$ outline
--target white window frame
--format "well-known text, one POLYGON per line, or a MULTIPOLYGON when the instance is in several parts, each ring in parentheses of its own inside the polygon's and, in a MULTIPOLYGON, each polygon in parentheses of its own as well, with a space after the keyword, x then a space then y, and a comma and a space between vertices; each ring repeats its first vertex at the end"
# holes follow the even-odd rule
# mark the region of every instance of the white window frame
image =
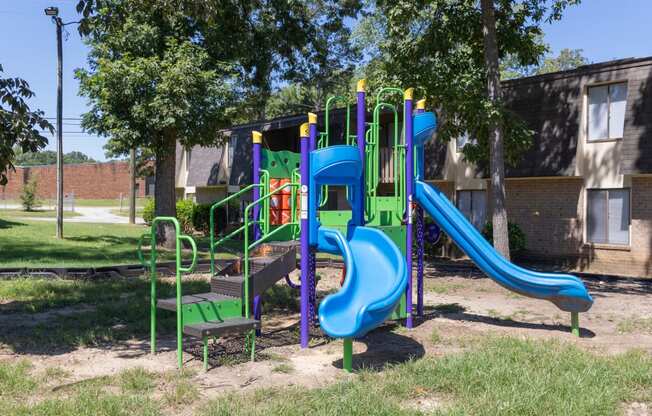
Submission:
POLYGON ((624 135, 625 126, 623 124, 623 135, 619 137, 612 137, 591 139, 590 134, 590 92, 591 88, 602 87, 607 87, 607 132, 609 135, 610 127, 611 99, 610 88, 612 85, 625 84, 627 90, 625 100, 625 112, 624 117, 626 121, 627 107, 627 98, 629 94, 629 87, 628 80, 618 80, 592 84, 586 86, 586 101, 585 112, 586 116, 585 131, 585 141, 588 143, 596 143, 614 141, 622 140, 624 135))
POLYGON ((585 189, 585 207, 584 211, 585 215, 584 236, 584 240, 586 244, 596 246, 616 247, 621 248, 627 248, 631 247, 632 235, 632 187, 624 187, 622 188, 589 188, 585 189), (609 191, 624 191, 628 191, 629 200, 628 205, 629 209, 628 216, 628 239, 627 243, 615 243, 609 241, 609 229, 608 225, 609 221, 608 211, 609 201, 609 191), (605 218, 607 222, 606 227, 606 238, 607 242, 595 242, 589 241, 589 214, 590 210, 589 201, 589 193, 592 191, 607 191, 607 201, 606 205, 607 211, 605 218))
POLYGON ((238 135, 231 135, 229 138, 227 145, 226 158, 226 165, 227 169, 231 169, 232 165, 232 161, 235 156, 235 150, 237 146, 238 135))
MULTIPOLYGON (((473 192, 481 192, 484 194, 485 206, 485 216, 484 221, 479 230, 481 233, 487 221, 488 211, 488 202, 489 204, 487 190, 485 189, 458 189, 456 192, 456 206, 461 212, 461 209, 459 205, 460 201, 460 192, 471 192, 471 212, 473 215, 473 192)), ((472 221, 472 218, 468 218, 462 213, 466 219, 470 222, 475 226, 472 221)))

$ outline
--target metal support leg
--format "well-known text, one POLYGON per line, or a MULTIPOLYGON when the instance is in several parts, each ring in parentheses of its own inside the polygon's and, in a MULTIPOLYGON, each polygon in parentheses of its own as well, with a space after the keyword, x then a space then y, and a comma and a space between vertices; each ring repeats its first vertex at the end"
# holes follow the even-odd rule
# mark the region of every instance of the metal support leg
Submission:
POLYGON ((204 335, 203 340, 203 367, 204 371, 208 371, 208 337, 204 335))
POLYGON ((571 333, 576 336, 578 337, 580 336, 579 317, 579 313, 577 312, 571 312, 571 333))
POLYGON ((343 369, 348 372, 352 372, 352 338, 343 338, 343 369))
POLYGON ((255 360, 255 351, 256 335, 255 331, 252 331, 251 335, 251 339, 250 352, 251 356, 250 358, 253 363, 255 360))

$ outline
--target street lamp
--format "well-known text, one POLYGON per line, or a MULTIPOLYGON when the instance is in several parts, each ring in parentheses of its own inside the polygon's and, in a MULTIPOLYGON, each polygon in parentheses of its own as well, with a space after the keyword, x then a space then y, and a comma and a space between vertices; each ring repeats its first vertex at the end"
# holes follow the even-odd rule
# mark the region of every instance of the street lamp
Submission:
POLYGON ((56 123, 57 137, 57 182, 56 197, 57 201, 56 238, 60 239, 63 238, 63 156, 62 133, 62 60, 62 29, 63 23, 61 19, 58 15, 59 11, 57 7, 47 7, 44 11, 46 16, 50 16, 56 25, 57 43, 57 54, 58 58, 57 67, 57 119, 56 123))
POLYGON ((44 11, 47 16, 51 16, 54 17, 58 16, 58 7, 54 7, 50 6, 52 7, 47 7, 44 11))

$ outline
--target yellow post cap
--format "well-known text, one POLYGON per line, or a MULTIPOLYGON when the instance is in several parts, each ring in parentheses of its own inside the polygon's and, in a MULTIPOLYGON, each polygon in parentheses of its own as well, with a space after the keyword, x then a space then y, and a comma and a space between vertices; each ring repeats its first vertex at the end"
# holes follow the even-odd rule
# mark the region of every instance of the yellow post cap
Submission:
POLYGON ((418 100, 416 104, 416 109, 419 110, 425 110, 426 101, 425 97, 424 99, 418 100))
POLYGON ((317 124, 317 114, 310 112, 308 114, 308 123, 311 124, 317 124))
POLYGON ((404 91, 404 100, 412 100, 413 98, 414 92, 414 88, 409 88, 404 91))
POLYGON ((357 81, 357 86, 356 88, 357 92, 365 92, 366 84, 366 79, 361 79, 357 81))
POLYGON ((300 136, 301 138, 305 138, 309 137, 309 123, 302 123, 300 127, 300 136))
POLYGON ((262 142, 262 133, 258 131, 252 131, 252 140, 254 144, 261 144, 262 142))

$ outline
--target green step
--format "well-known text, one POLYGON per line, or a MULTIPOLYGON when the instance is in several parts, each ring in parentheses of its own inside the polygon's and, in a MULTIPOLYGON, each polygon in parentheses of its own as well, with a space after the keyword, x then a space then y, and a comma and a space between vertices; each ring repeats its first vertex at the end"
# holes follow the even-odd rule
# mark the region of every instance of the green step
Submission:
MULTIPOLYGON (((205 322, 222 321, 231 318, 242 317, 243 311, 242 300, 239 298, 211 292, 198 294, 182 296, 182 308, 183 326, 205 322)), ((176 311, 176 298, 158 299, 157 306, 158 308, 174 312, 176 311)))
POLYGON ((243 333, 260 328, 260 321, 252 319, 248 319, 243 317, 236 317, 218 321, 213 321, 194 324, 184 326, 183 330, 184 334, 198 338, 211 337, 219 337, 232 334, 243 333))

